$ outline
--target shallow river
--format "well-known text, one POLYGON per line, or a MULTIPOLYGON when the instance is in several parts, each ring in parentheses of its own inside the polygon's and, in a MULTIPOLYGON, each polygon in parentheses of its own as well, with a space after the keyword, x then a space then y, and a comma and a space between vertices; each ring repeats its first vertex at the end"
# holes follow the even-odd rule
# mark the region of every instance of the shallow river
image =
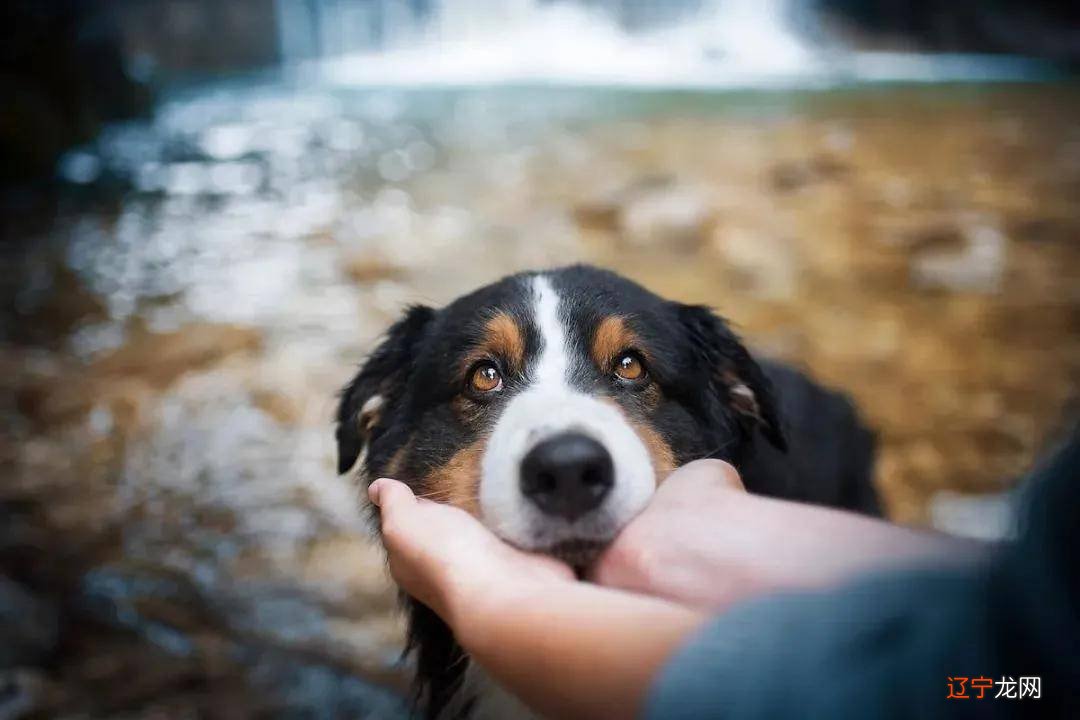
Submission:
POLYGON ((889 87, 829 92, 646 93, 540 88, 395 92, 319 90, 255 82, 179 92, 149 121, 114 128, 63 165, 73 183, 54 222, 20 222, 4 279, 0 356, 6 434, 0 442, 0 612, 26 619, 3 636, 21 670, 0 673, 0 709, 26 707, 45 717, 86 709, 94 716, 253 715, 399 717, 401 626, 379 553, 371 546, 352 482, 335 477, 331 425, 335 391, 408 302, 441 303, 511 271, 581 261, 609 266, 672 298, 713 304, 760 352, 792 361, 852 396, 880 439, 876 480, 891 518, 925 524, 936 492, 993 493, 1010 487, 1076 414, 1080 358, 1080 91, 1075 85, 889 87))

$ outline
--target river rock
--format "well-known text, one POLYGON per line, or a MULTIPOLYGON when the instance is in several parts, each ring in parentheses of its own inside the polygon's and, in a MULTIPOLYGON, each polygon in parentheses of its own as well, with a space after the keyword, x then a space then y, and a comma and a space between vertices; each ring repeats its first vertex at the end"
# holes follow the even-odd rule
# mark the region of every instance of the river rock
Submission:
POLYGON ((716 220, 716 213, 703 189, 689 186, 674 186, 669 188, 643 193, 623 208, 620 219, 620 235, 628 243, 642 247, 649 246, 684 252, 696 250, 707 241, 716 220))
POLYGON ((657 175, 646 175, 627 185, 599 193, 596 197, 574 206, 574 219, 581 229, 612 233, 622 242, 635 247, 653 247, 688 253, 699 248, 707 241, 716 221, 717 213, 705 188, 677 183, 671 176, 657 175))
POLYGON ((848 166, 840 160, 830 155, 823 154, 804 159, 779 162, 770 171, 770 181, 772 188, 778 192, 793 192, 813 184, 835 180, 845 176, 849 170, 848 166))
POLYGON ((1005 263, 1006 241, 1004 234, 993 222, 983 218, 966 219, 960 227, 963 243, 959 249, 940 249, 934 248, 915 254, 911 261, 911 281, 917 287, 964 292, 977 292, 990 293, 999 290, 1005 263))
POLYGON ((754 297, 774 299, 789 299, 795 292, 800 266, 796 252, 796 243, 769 233, 738 226, 721 226, 714 232, 713 247, 723 260, 726 268, 735 273, 746 285, 746 291, 754 297))
POLYGON ((393 280, 400 279, 405 273, 403 268, 378 255, 366 253, 346 258, 344 268, 347 275, 354 281, 361 284, 366 284, 384 280, 393 280))
POLYGON ((642 197, 654 192, 659 192, 670 188, 674 183, 674 178, 669 175, 643 175, 630 183, 604 187, 575 205, 573 209, 574 220, 582 229, 605 232, 618 233, 622 225, 622 221, 626 208, 642 197))

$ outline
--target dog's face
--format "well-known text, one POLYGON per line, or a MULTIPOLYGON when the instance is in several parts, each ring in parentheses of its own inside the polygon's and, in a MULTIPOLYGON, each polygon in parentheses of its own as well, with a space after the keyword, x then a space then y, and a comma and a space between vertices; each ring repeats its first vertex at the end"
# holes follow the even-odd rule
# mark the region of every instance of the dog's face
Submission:
POLYGON ((657 484, 677 466, 704 456, 737 461, 757 428, 777 447, 784 446, 768 381, 737 338, 708 309, 667 301, 612 273, 584 266, 511 276, 461 298, 441 310, 415 306, 400 320, 343 392, 338 414, 339 472, 347 472, 361 455, 364 479, 388 476, 407 482, 418 495, 458 506, 480 518, 494 532, 523 549, 545 551, 580 565, 646 505, 657 484))

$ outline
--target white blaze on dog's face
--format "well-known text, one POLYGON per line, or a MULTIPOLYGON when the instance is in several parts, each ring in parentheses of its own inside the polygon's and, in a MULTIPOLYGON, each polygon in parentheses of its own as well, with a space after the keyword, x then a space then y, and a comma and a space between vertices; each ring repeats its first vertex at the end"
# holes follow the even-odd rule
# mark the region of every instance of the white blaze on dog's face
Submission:
POLYGON ((656 486, 656 472, 646 446, 616 404, 575 388, 571 383, 571 368, 581 359, 574 359, 558 294, 549 279, 540 274, 530 279, 534 317, 540 338, 540 350, 527 369, 527 387, 509 402, 494 427, 482 458, 479 494, 481 517, 488 526, 510 542, 526 548, 552 548, 568 543, 606 541, 644 507, 656 486), (539 447, 554 442, 556 455, 560 443, 579 457, 552 461, 553 468, 537 467, 540 482, 553 486, 539 488, 539 492, 576 494, 580 499, 559 504, 538 502, 526 487, 527 457, 539 447), (593 484, 578 491, 564 486, 574 483, 593 484))
POLYGON ((666 301, 618 275, 586 267, 512 276, 461 298, 441 310, 414 307, 394 327, 343 393, 338 415, 339 471, 346 472, 361 455, 364 478, 391 476, 409 483, 418 494, 464 508, 509 542, 525 549, 547 551, 581 566, 647 504, 656 486, 674 467, 702 456, 737 461, 757 425, 775 444, 782 445, 767 381, 736 337, 708 309, 666 301))

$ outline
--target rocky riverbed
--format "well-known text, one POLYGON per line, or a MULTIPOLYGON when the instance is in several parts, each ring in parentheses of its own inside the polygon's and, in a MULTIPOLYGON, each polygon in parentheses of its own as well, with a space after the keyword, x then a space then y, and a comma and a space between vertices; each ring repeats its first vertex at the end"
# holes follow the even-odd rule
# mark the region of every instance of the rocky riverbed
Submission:
POLYGON ((331 424, 335 392, 401 309, 410 302, 439 303, 513 270, 580 261, 610 266, 675 299, 713 304, 763 353, 791 360, 852 395, 881 440, 876 480, 891 518, 919 525, 935 492, 984 493, 1006 490, 1075 416, 1080 352, 1080 91, 1062 86, 883 88, 844 92, 693 94, 539 90, 394 92, 225 87, 189 93, 164 104, 152 121, 113 127, 64 162, 72 187, 54 216, 9 222, 0 357, 4 435, 0 442, 0 717, 404 717, 400 617, 352 481, 335 476, 331 424))

